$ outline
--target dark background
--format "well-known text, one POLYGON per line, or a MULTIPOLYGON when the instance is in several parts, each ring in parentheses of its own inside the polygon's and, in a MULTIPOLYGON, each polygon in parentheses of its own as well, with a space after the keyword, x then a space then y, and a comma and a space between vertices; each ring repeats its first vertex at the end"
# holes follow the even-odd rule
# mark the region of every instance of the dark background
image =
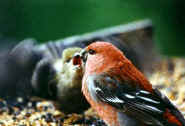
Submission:
POLYGON ((0 0, 0 36, 8 38, 14 38, 20 40, 30 37, 34 38, 41 42, 59 39, 70 36, 87 32, 90 32, 99 29, 112 26, 126 23, 147 18, 151 18, 155 27, 154 38, 157 46, 161 51, 162 53, 170 55, 185 55, 185 0, 118 0, 54 0, 0 0))

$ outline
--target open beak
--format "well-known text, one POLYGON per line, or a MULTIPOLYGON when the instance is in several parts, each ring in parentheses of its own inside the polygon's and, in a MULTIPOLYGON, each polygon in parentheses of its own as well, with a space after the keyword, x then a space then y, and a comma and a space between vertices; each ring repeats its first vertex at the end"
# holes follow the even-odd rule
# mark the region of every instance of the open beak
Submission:
POLYGON ((85 63, 86 62, 88 53, 87 52, 84 48, 80 53, 76 53, 73 57, 73 65, 80 65, 81 67, 82 63, 82 61, 84 65, 85 63))
POLYGON ((73 65, 77 66, 75 65, 77 65, 81 66, 82 64, 82 60, 79 53, 76 53, 73 57, 72 62, 73 60, 73 65))

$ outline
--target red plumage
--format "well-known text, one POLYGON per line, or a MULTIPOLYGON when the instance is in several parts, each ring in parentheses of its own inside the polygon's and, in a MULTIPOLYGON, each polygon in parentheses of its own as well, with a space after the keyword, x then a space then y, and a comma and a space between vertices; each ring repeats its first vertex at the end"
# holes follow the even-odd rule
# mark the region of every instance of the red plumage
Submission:
POLYGON ((185 126, 185 121, 182 115, 170 101, 156 89, 154 89, 150 83, 142 73, 127 59, 121 51, 111 44, 106 42, 96 42, 85 48, 85 54, 83 50, 81 58, 84 63, 84 72, 82 88, 83 93, 88 101, 91 105, 97 112, 102 119, 110 126, 185 126))

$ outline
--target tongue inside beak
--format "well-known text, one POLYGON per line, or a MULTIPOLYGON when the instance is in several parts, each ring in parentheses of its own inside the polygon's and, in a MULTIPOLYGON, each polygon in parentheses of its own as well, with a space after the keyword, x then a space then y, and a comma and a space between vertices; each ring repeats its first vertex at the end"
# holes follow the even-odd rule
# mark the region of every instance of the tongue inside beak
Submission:
POLYGON ((79 54, 76 54, 73 58, 73 65, 77 65, 81 66, 82 64, 81 58, 79 54))

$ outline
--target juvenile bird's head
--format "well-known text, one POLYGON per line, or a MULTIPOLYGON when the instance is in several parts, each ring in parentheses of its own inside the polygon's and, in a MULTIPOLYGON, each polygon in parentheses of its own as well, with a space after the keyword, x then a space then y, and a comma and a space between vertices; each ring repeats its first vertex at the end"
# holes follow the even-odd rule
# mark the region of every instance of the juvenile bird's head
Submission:
POLYGON ((83 66, 85 67, 85 72, 88 73, 98 73, 104 71, 105 71, 111 67, 120 64, 118 63, 128 62, 128 61, 124 55, 120 50, 110 43, 106 42, 95 42, 86 47, 82 52, 81 50, 81 58, 83 62, 83 66), (97 67, 94 67, 95 66, 97 67))

